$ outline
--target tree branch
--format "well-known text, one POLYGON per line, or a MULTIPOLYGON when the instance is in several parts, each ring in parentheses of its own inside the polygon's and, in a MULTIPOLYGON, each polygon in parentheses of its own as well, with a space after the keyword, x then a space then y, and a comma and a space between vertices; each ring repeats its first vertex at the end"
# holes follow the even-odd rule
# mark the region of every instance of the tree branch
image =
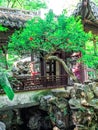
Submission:
POLYGON ((49 58, 48 56, 46 60, 55 60, 62 64, 64 68, 64 69, 71 78, 76 82, 78 82, 77 78, 74 76, 74 75, 69 69, 64 61, 56 56, 49 56, 49 58))

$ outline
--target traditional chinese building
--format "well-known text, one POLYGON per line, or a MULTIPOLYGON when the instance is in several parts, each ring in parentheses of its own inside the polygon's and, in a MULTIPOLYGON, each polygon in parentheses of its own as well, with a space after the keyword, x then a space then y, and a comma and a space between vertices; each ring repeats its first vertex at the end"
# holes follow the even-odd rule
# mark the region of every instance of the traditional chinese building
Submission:
MULTIPOLYGON (((9 29, 5 32, 0 32, 0 47, 5 55, 6 60, 7 58, 7 54, 9 37, 14 33, 14 31, 24 27, 26 22, 27 21, 31 19, 35 16, 40 16, 40 14, 39 12, 35 12, 22 10, 14 9, 4 8, 0 8, 0 24, 9 29)), ((64 87, 68 82, 68 76, 66 72, 64 70, 62 66, 63 65, 58 64, 57 62, 52 60, 48 62, 45 62, 43 58, 39 58, 37 62, 39 69, 38 72, 34 67, 36 66, 34 62, 32 62, 32 66, 33 70, 32 69, 33 79, 31 79, 35 81, 31 81, 32 82, 34 82, 33 86, 37 85, 37 86, 39 85, 43 87, 44 86, 60 86, 61 88, 62 84, 64 87), (37 77, 36 79, 34 78, 37 77)), ((69 54, 65 53, 67 52, 62 52, 58 51, 55 55, 62 59, 66 62, 67 62, 67 57, 69 57, 69 54)), ((28 81, 29 83, 31 82, 26 79, 28 78, 22 77, 21 76, 22 83, 25 84, 24 82, 26 82, 27 81, 27 86, 28 86, 28 81)), ((34 54, 31 58, 33 60, 34 58, 34 54)), ((6 70, 8 67, 6 62, 6 64, 6 70)))
MULTIPOLYGON (((98 35, 98 7, 95 3, 90 0, 83 0, 77 4, 76 8, 73 13, 73 14, 75 17, 79 16, 81 17, 84 28, 85 31, 87 32, 91 31, 94 35, 98 35)), ((88 72, 93 72, 94 74, 94 70, 92 69, 88 69, 84 67, 84 68, 81 73, 83 78, 83 82, 84 81, 88 79, 88 72)), ((94 37, 93 41, 96 42, 95 38, 94 37)))
MULTIPOLYGON (((9 46, 7 46, 9 39, 9 38, 13 33, 14 31, 24 27, 26 22, 26 21, 31 19, 35 16, 40 16, 40 12, 29 11, 23 10, 13 9, 0 7, 0 24, 3 25, 3 26, 8 28, 8 30, 3 32, 1 30, 0 33, 0 47, 5 55, 5 58, 7 58, 7 52, 8 48, 7 47, 9 46)), ((6 63, 6 68, 8 68, 7 64, 6 63)))
MULTIPOLYGON (((5 32, 0 32, 0 46, 2 50, 5 55, 5 58, 7 58, 7 43, 8 45, 9 36, 11 36, 13 32, 17 29, 23 28, 25 25, 26 21, 32 19, 33 17, 38 15, 39 17, 40 13, 39 12, 35 12, 22 10, 5 8, 0 8, 0 22, 3 26, 8 28, 9 29, 5 32)), ((66 86, 68 83, 68 76, 64 69, 63 69, 62 65, 58 64, 57 62, 52 60, 53 61, 45 62, 43 58, 40 58, 39 61, 39 69, 38 74, 34 67, 34 71, 33 74, 36 75, 40 76, 40 78, 38 78, 34 81, 32 82, 35 82, 33 85, 37 84, 35 85, 50 86, 66 86)), ((73 15, 76 16, 81 16, 83 23, 85 31, 91 31, 95 34, 97 35, 98 33, 98 7, 92 2, 88 0, 82 0, 82 2, 78 3, 77 8, 74 10, 73 15)), ((67 62, 67 58, 69 58, 70 54, 65 53, 67 52, 62 52, 58 51, 55 55, 62 59, 66 62, 67 62)), ((82 82, 85 80, 84 69, 81 73, 84 78, 83 77, 82 82)), ((24 77, 21 77, 24 85, 26 81, 26 80, 24 77)), ((6 68, 8 68, 7 64, 6 63, 6 68)), ((27 84, 28 86, 28 82, 27 80, 27 84)), ((32 62, 34 63, 33 65, 36 63, 32 62)), ((33 60, 33 57, 32 58, 33 60)))

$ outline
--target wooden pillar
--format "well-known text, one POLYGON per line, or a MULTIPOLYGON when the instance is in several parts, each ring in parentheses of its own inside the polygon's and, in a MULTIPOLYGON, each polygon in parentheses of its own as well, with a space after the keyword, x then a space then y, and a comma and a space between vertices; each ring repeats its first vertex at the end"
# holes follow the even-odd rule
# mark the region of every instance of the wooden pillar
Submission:
POLYGON ((31 50, 31 61, 34 61, 34 52, 35 51, 31 50))
POLYGON ((1 48, 4 55, 5 61, 5 68, 8 69, 8 45, 3 46, 2 44, 1 48))
POLYGON ((46 76, 46 63, 43 57, 45 56, 43 55, 45 54, 41 53, 40 63, 41 65, 40 70, 41 68, 41 76, 46 76))
POLYGON ((8 50, 6 48, 5 57, 5 64, 7 71, 8 69, 8 50))

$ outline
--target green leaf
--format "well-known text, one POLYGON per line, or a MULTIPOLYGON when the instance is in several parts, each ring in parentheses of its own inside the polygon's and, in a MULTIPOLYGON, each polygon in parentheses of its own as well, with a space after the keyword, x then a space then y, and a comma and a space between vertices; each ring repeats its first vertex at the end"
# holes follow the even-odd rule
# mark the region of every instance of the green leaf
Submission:
POLYGON ((11 87, 7 86, 2 86, 3 89, 6 94, 10 100, 13 100, 14 96, 14 93, 11 87))
POLYGON ((8 29, 9 28, 3 27, 1 24, 0 27, 0 31, 7 31, 8 29))
POLYGON ((10 100, 12 100, 14 97, 14 93, 9 82, 7 77, 5 73, 1 72, 0 73, 0 86, 4 91, 10 100))

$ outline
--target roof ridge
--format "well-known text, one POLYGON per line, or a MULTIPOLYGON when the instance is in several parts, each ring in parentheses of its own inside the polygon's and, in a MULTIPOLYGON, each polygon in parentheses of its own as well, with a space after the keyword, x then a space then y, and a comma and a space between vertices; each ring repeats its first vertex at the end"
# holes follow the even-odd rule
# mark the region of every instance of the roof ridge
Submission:
POLYGON ((35 10, 34 12, 34 10, 30 11, 32 10, 27 10, 14 8, 1 7, 0 6, 0 11, 5 11, 3 10, 8 11, 17 11, 29 13, 32 12, 30 13, 38 12, 40 12, 35 10))

